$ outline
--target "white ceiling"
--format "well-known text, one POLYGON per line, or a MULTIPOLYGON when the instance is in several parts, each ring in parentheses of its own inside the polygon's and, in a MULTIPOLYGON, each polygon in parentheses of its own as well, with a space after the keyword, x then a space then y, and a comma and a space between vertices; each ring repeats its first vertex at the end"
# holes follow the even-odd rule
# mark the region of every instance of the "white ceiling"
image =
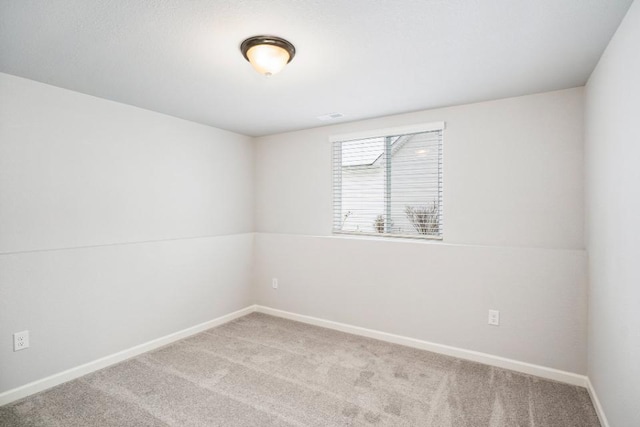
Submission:
POLYGON ((162 0, 0 0, 0 71, 253 136, 398 113, 573 87, 583 85, 633 0, 162 0), (296 45, 297 56, 282 73, 267 79, 257 74, 243 58, 238 47, 245 38, 262 33, 284 37, 296 45), (343 113, 345 117, 330 123, 318 121, 317 116, 333 112, 343 113))

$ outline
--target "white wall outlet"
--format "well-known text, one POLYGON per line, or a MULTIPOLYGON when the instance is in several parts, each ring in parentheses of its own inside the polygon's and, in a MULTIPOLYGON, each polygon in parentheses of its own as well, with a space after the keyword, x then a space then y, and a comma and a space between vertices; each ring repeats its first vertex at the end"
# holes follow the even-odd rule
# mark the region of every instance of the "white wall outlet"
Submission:
POLYGON ((278 279, 276 278, 272 278, 272 287, 273 289, 277 289, 278 287, 278 279))
POLYGON ((17 351, 25 349, 29 347, 29 332, 27 329, 26 331, 18 332, 13 334, 14 344, 14 352, 17 351))
POLYGON ((488 319, 488 324, 490 325, 499 326, 500 320, 500 315, 498 310, 489 310, 488 319))

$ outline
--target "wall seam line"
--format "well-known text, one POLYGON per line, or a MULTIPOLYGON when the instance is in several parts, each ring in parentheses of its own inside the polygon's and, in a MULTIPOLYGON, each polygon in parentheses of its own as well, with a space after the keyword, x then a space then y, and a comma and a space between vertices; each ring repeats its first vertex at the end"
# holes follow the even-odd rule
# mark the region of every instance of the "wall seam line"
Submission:
POLYGON ((58 247, 42 249, 34 249, 14 251, 0 252, 0 256, 26 254, 44 252, 50 252, 83 249, 99 248, 103 247, 120 246, 155 243, 169 242, 173 241, 190 240, 203 239, 221 237, 225 237, 249 234, 253 234, 255 232, 249 231, 243 232, 226 234, 208 235, 198 236, 180 237, 161 239, 146 240, 125 242, 119 242, 91 245, 86 245, 63 247, 58 247))

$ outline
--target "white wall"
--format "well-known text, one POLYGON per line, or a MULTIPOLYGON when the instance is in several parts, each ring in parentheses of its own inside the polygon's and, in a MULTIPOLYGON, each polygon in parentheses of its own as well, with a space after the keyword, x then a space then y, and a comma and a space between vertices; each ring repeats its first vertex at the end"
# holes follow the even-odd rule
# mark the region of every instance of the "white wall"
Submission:
POLYGON ((586 261, 583 249, 583 93, 581 88, 427 111, 257 138, 255 145, 256 235, 255 285, 259 303, 281 309, 489 353, 582 374, 586 373, 586 261), (447 127, 444 136, 444 243, 395 241, 376 242, 330 237, 332 216, 330 135, 351 132, 445 120, 447 127), (497 328, 487 326, 487 309, 501 309, 502 325, 497 328), (279 277, 281 285, 277 292, 270 289, 270 277, 279 277))
POLYGON ((444 220, 445 242, 454 243, 568 249, 583 249, 583 154, 582 87, 562 91, 427 111, 276 135, 256 139, 256 231, 316 235, 328 235, 331 231, 332 218, 331 203, 331 147, 328 135, 446 120, 444 138, 444 220))
POLYGON ((0 338, 1 392, 242 308, 252 302, 250 282, 253 218, 253 166, 251 138, 0 73, 0 338), (30 330, 31 348, 13 353, 10 339, 12 332, 30 330))
POLYGON ((586 299, 585 284, 586 256, 581 250, 551 250, 394 241, 386 242, 378 239, 326 237, 268 233, 258 233, 255 241, 257 302, 262 305, 396 334, 478 351, 578 373, 586 372, 586 299), (486 325, 488 308, 501 309, 501 326, 497 328, 486 325), (272 276, 279 279, 279 287, 275 291, 270 285, 272 276))
POLYGON ((611 426, 640 426, 640 416, 640 303, 640 169, 637 164, 640 158, 640 4, 637 0, 631 7, 588 82, 586 93, 586 142, 587 246, 589 262, 589 376, 602 404, 611 426))
POLYGON ((0 337, 28 328, 31 333, 31 349, 13 353, 9 342, 0 347, 0 392, 216 317, 257 302, 278 308, 498 355, 578 373, 586 372, 586 263, 582 237, 582 89, 577 89, 389 117, 255 139, 246 137, 0 73, 0 337), (331 134, 445 120, 445 242, 359 240, 331 237, 331 134), (502 324, 498 329, 485 325, 488 308, 501 309, 502 324), (280 290, 270 290, 270 277, 280 277, 280 290))

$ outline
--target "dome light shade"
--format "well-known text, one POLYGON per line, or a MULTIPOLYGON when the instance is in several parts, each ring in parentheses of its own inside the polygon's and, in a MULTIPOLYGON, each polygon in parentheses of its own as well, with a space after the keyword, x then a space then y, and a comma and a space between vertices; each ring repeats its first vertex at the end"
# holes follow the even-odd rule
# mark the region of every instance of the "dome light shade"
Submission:
POLYGON ((273 36, 256 36, 247 39, 241 43, 241 50, 244 57, 249 61, 256 71, 266 76, 270 76, 279 72, 292 60, 295 55, 295 47, 289 42, 281 38, 273 36))

